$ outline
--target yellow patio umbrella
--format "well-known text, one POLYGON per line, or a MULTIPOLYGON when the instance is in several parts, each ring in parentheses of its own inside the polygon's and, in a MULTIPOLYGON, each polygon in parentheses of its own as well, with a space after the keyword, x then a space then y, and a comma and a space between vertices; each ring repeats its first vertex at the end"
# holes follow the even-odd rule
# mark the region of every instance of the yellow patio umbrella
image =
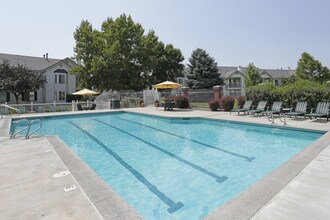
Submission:
POLYGON ((153 86, 153 88, 162 89, 175 89, 180 87, 183 85, 169 81, 165 81, 165 82, 160 83, 153 86))
POLYGON ((86 96, 99 94, 97 92, 87 89, 83 89, 74 93, 71 94, 76 95, 86 96))

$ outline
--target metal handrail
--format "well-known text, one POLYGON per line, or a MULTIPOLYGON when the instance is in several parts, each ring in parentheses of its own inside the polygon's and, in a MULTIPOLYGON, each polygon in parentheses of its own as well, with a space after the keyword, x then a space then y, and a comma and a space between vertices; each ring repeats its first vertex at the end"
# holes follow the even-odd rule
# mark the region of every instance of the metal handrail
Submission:
POLYGON ((25 139, 31 138, 30 137, 31 135, 40 129, 41 129, 42 125, 42 121, 39 119, 28 121, 30 120, 24 119, 20 119, 22 120, 16 121, 13 123, 13 127, 12 132, 10 138, 13 139, 15 138, 15 136, 25 130, 27 130, 25 137, 25 139), (33 130, 31 131, 30 131, 33 124, 39 124, 39 126, 33 130), (24 125, 24 127, 17 131, 16 130, 16 129, 18 125, 24 125))
MULTIPOLYGON (((21 113, 22 112, 18 109, 5 104, 1 104, 0 106, 3 107, 14 110, 18 113, 19 116, 21 113)), ((1 110, 1 120, 3 118, 3 114, 1 110)))

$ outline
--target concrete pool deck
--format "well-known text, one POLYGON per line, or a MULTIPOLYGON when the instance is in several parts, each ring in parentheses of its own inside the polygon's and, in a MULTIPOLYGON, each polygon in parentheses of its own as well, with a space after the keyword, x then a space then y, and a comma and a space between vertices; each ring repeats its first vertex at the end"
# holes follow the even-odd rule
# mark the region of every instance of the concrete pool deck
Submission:
MULTIPOLYGON (((27 219, 37 219, 47 217, 51 219, 76 219, 82 216, 86 219, 141 219, 140 215, 123 200, 112 191, 101 179, 56 137, 35 137, 28 140, 17 139, 13 140, 8 138, 8 120, 0 120, 0 179, 0 215, 6 219, 14 219, 23 217, 27 219), (51 176, 57 172, 69 170, 71 174, 60 178, 55 178, 51 176), (76 190, 65 192, 63 187, 76 185, 76 190), (95 184, 100 187, 95 190, 95 184)), ((329 173, 330 167, 330 134, 327 133, 309 147, 266 177, 252 186, 230 202, 211 213, 205 219, 328 219, 330 215, 330 177, 329 173)), ((169 117, 200 117, 268 125, 271 123, 264 117, 240 116, 235 113, 203 111, 193 110, 184 110, 164 111, 160 108, 146 107, 147 108, 121 109, 131 112, 169 117)), ((299 119, 289 118, 286 127, 330 131, 330 123, 324 119, 320 120, 299 119)), ((80 114, 102 112, 108 112, 104 111, 74 112, 60 113, 61 115, 80 114)), ((39 114, 27 114, 16 118, 35 117, 39 114)), ((275 126, 283 126, 279 119, 275 119, 275 126)), ((50 113, 39 115, 50 117, 50 113)))

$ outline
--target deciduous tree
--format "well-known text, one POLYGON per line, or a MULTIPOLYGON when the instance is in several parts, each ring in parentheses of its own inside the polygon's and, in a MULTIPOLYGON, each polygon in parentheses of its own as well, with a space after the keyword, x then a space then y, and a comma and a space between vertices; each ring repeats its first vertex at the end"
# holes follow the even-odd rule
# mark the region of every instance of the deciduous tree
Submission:
POLYGON ((19 97, 22 94, 27 92, 36 91, 40 88, 44 86, 46 82, 45 76, 40 73, 34 72, 22 65, 18 63, 16 66, 12 66, 8 60, 2 60, 2 63, 0 65, 0 91, 10 92, 14 95, 16 99, 16 103, 18 103, 19 97))
POLYGON ((80 76, 81 83, 89 87, 94 87, 100 90, 106 90, 110 89, 117 90, 140 90, 166 79, 173 80, 177 75, 182 73, 184 67, 181 63, 184 59, 180 50, 175 48, 171 45, 165 45, 160 41, 153 31, 149 31, 145 36, 142 25, 133 21, 131 17, 124 14, 114 20, 110 18, 103 22, 102 27, 100 31, 93 29, 92 25, 87 21, 82 21, 80 25, 76 30, 74 34, 76 45, 75 49, 76 59, 82 61, 82 65, 75 68, 73 72, 80 76))
POLYGON ((304 52, 298 62, 296 71, 295 73, 298 78, 311 80, 321 82, 325 82, 330 79, 330 73, 328 68, 324 66, 322 66, 321 62, 315 59, 309 54, 305 52, 304 52))
POLYGON ((247 68, 245 72, 245 83, 246 87, 254 86, 259 84, 263 81, 262 80, 260 72, 260 69, 256 67, 253 63, 250 63, 247 68))

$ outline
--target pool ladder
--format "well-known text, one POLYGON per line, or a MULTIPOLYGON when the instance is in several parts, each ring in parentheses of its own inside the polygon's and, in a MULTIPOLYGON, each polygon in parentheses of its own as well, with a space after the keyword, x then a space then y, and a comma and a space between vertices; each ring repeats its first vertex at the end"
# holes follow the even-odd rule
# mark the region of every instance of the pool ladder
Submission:
POLYGON ((10 138, 12 139, 15 138, 16 135, 26 130, 27 130, 25 137, 25 139, 31 138, 30 137, 31 135, 37 131, 42 127, 42 123, 40 119, 32 120, 31 120, 24 119, 20 120, 13 122, 13 127, 10 138), (38 127, 31 131, 31 127, 34 125, 39 125, 38 127), (24 127, 16 131, 17 126, 19 126, 20 125, 24 127))
MULTIPOLYGON (((281 113, 279 115, 279 119, 283 124, 283 126, 287 125, 286 121, 285 114, 281 113)), ((274 114, 272 113, 268 113, 267 116, 268 121, 272 122, 271 123, 271 124, 275 124, 274 118, 274 114)))

